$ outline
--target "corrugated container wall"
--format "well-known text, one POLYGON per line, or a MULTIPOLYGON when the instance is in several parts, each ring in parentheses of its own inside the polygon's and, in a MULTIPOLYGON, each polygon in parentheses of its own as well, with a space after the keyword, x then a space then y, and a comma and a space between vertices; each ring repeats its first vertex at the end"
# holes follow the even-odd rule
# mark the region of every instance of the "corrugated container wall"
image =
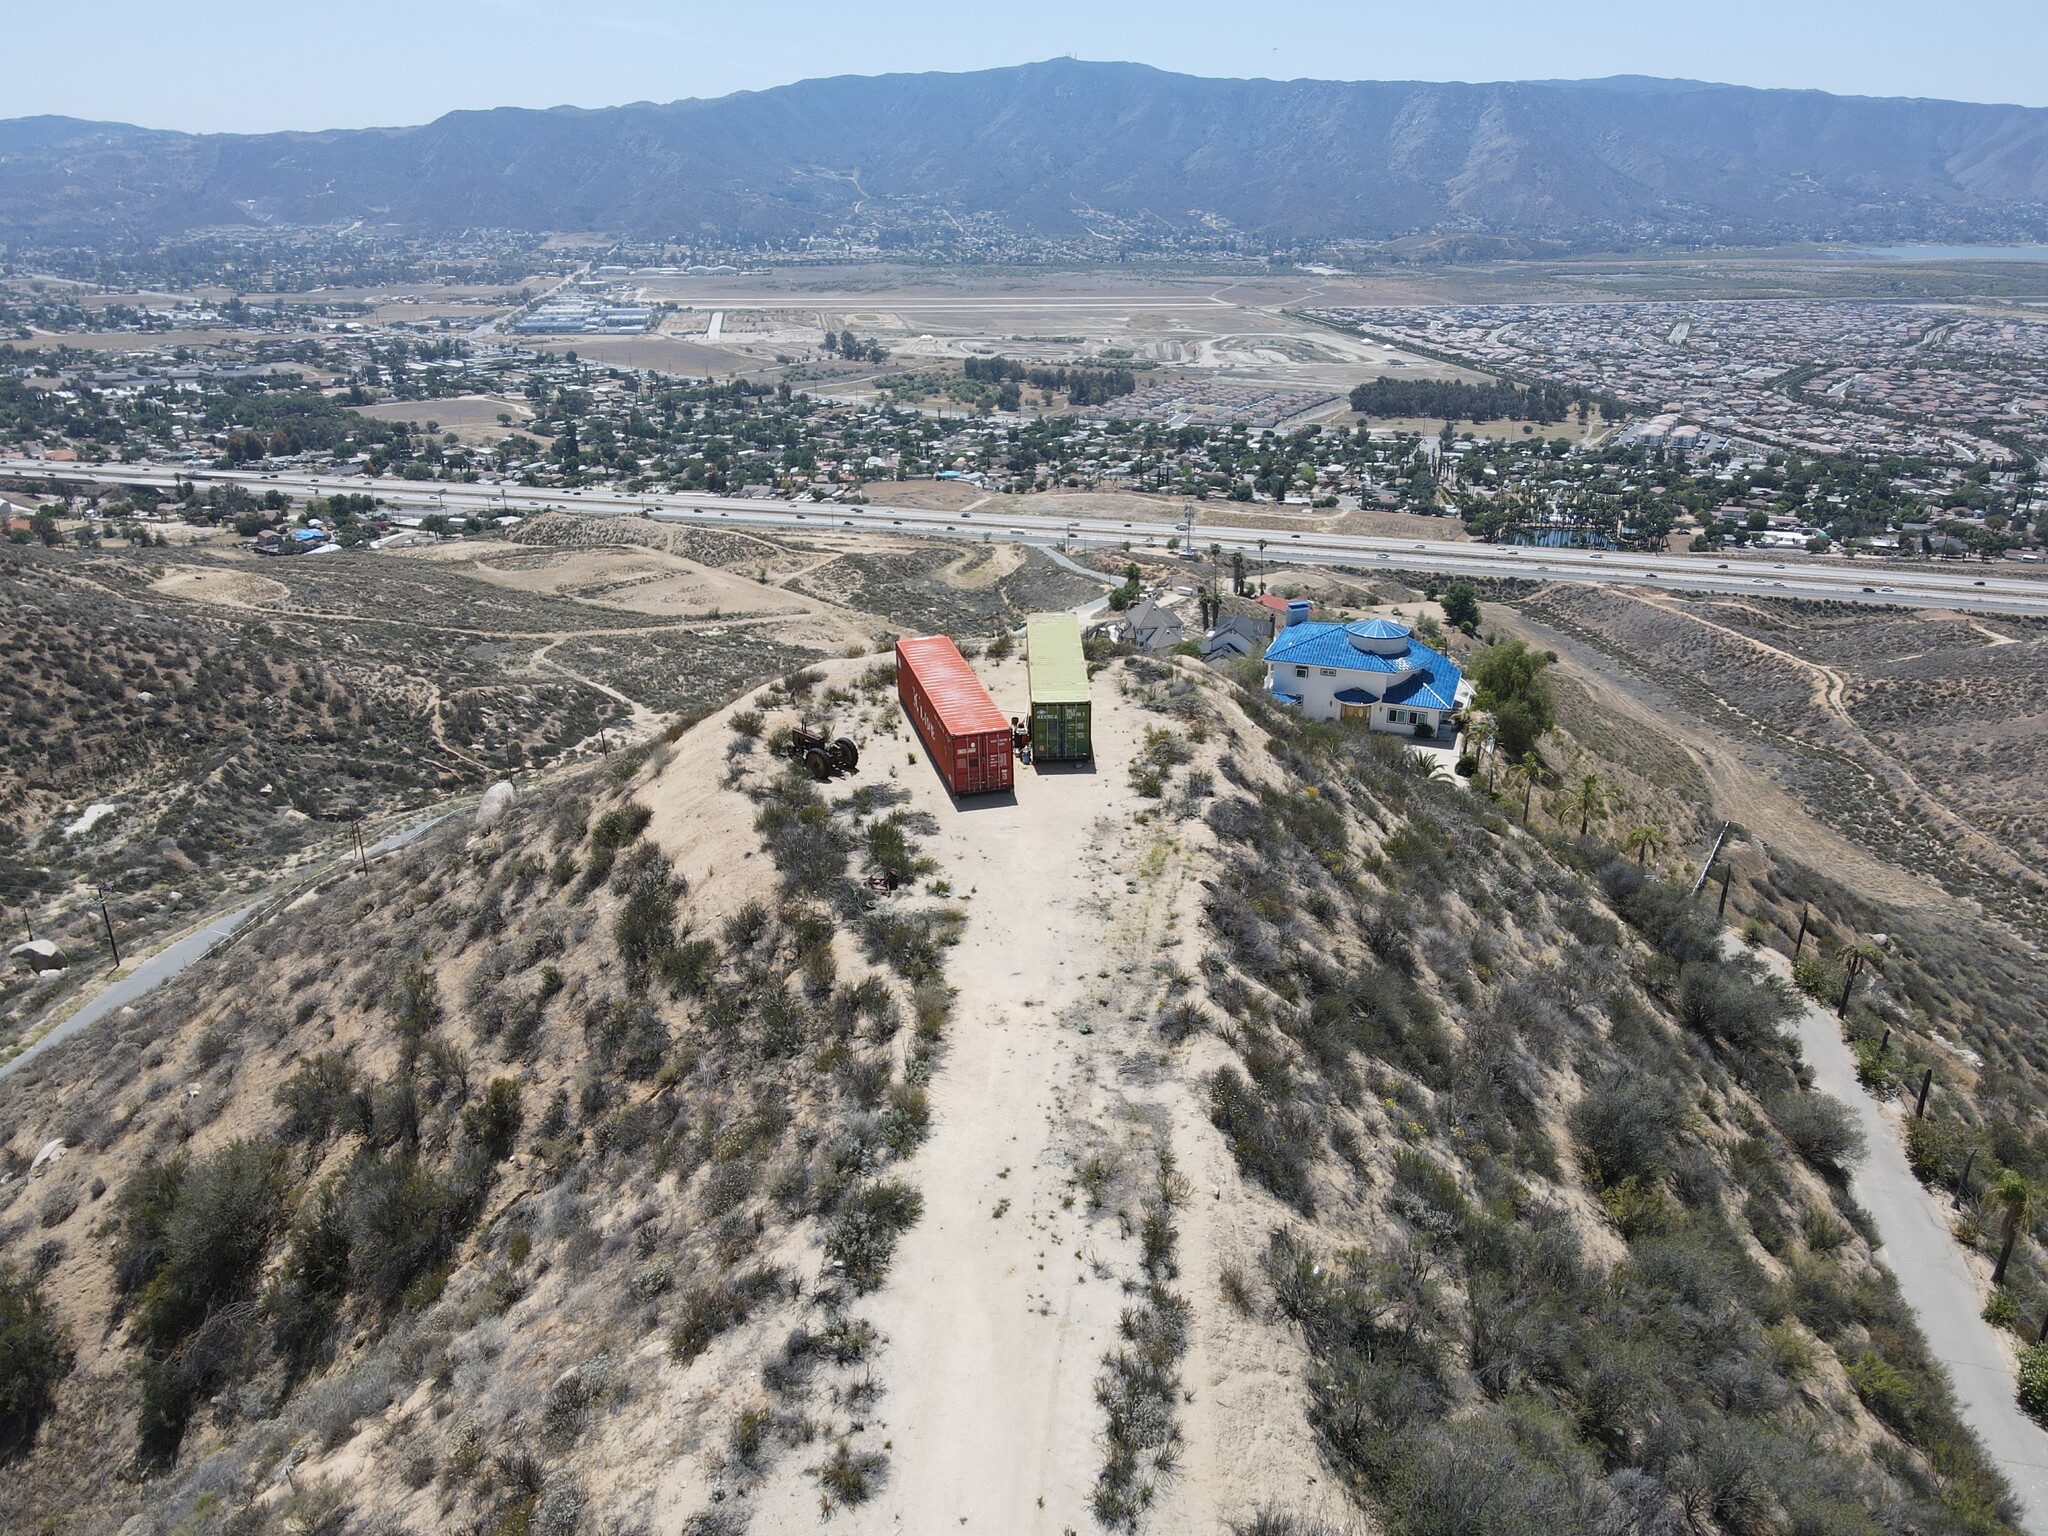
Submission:
POLYGON ((1092 757, 1092 702, 1078 619, 1073 612, 1034 614, 1027 619, 1027 655, 1031 709, 1031 738, 1035 762, 1084 760, 1092 757))
POLYGON ((932 636, 898 640, 896 647, 899 696, 908 717, 933 756, 948 787, 956 796, 1012 789, 1013 771, 1010 724, 947 636, 932 636))

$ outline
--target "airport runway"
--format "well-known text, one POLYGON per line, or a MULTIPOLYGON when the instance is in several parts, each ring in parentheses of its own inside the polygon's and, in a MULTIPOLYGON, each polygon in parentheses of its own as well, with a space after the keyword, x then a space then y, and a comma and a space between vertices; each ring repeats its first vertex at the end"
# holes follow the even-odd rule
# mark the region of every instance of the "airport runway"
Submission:
POLYGON ((1164 548, 1169 540, 1192 538, 1205 566, 1210 547, 1288 563, 1497 578, 1645 586, 1659 589, 2048 615, 2048 566, 2034 574, 2008 562, 1943 565, 1783 554, 1681 555, 1547 549, 1232 526, 1228 502, 1199 504, 1191 536, 1168 522, 1097 517, 1063 518, 1027 512, 1002 495, 970 512, 871 504, 799 503, 671 493, 631 495, 609 490, 536 489, 503 482, 448 483, 281 471, 186 469, 144 464, 63 465, 0 460, 0 477, 19 474, 83 484, 168 488, 180 479, 203 485, 239 483, 258 493, 273 488, 298 497, 369 493, 394 510, 468 516, 560 509, 592 516, 645 516, 666 522, 817 533, 849 530, 980 542, 992 539, 1073 549, 1164 548))

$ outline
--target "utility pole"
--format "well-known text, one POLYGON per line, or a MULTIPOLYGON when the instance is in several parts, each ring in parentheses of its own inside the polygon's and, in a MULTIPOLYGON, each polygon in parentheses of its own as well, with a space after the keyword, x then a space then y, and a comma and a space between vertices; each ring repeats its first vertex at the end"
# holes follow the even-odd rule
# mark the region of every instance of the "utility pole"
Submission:
POLYGON ((367 868, 366 851, 364 847, 360 831, 360 817, 351 817, 351 828, 358 857, 360 872, 367 875, 367 868))
POLYGON ((96 887, 96 893, 110 949, 117 969, 122 963, 102 887, 96 887))
POLYGON ((1729 888, 1732 881, 1732 865, 1723 864, 1721 888, 1717 904, 1717 919, 1724 914, 1729 892, 1729 888))

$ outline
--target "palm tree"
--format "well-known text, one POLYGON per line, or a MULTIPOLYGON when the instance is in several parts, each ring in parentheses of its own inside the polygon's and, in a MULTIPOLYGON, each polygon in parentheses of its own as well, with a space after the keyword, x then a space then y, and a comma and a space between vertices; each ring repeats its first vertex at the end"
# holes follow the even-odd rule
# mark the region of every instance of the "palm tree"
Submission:
POLYGON ((1527 828, 1534 788, 1541 779, 1543 766, 1533 752, 1524 755, 1522 759, 1511 767, 1508 777, 1511 783, 1518 783, 1524 788, 1524 803, 1522 811, 1521 825, 1527 828))
POLYGON ((2023 1222, 2031 1209, 2032 1193, 2030 1183, 2017 1171, 2008 1169, 2000 1174, 1987 1192, 1987 1201, 2001 1213, 2001 1249, 1992 1277, 1993 1286, 2001 1284, 2023 1222))
POLYGON ((1845 978, 1837 1009, 1838 1014, 1846 1010, 1856 980, 1865 965, 1876 966, 1882 962, 1883 952, 1865 940, 1852 945, 1840 951, 1845 964, 1845 978))
POLYGON ((1404 755, 1404 768, 1412 774, 1425 779, 1436 780, 1443 777, 1444 771, 1440 757, 1436 753, 1418 748, 1411 748, 1404 755))
POLYGON ((1566 799, 1565 810, 1576 809, 1580 814, 1579 837, 1585 837, 1591 819, 1604 809, 1607 797, 1603 782, 1597 773, 1589 772, 1581 777, 1576 787, 1566 799))
MULTIPOLYGON (((1465 728, 1466 740, 1477 759, 1485 759, 1496 738, 1496 729, 1490 717, 1481 715, 1471 719, 1465 728)), ((1493 785, 1492 763, 1488 761, 1486 786, 1490 795, 1493 785)))
POLYGON ((1646 824, 1633 827, 1626 836, 1625 845, 1628 850, 1635 853, 1639 867, 1643 866, 1649 853, 1661 852, 1663 836, 1656 827, 1646 824))

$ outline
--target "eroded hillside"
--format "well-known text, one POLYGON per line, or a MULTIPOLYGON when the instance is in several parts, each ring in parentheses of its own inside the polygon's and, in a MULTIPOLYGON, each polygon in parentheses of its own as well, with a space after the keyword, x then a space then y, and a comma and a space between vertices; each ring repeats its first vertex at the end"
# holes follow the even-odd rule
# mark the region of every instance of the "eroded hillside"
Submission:
MULTIPOLYGON (((2009 1531, 2005 1495, 1956 1413, 1839 1177, 1854 1139, 1837 1107, 1805 1090, 1785 996, 1676 893, 1594 841, 1530 836, 1469 789, 1428 779, 1384 739, 1298 723, 1190 663, 1117 657, 1095 669, 1096 762, 1023 771, 1014 798, 952 803, 900 719, 886 665, 828 662, 601 774, 531 795, 489 828, 459 827, 310 896, 133 1013, 0 1086, 11 1166, 1 1256, 73 1355, 0 1492, 9 1525, 150 1530, 802 1531, 1312 1530, 1318 1522, 1395 1532, 2009 1531), (793 709, 863 743, 855 777, 812 786, 768 751, 793 709), (26 1161, 51 1138, 69 1150, 29 1178, 26 1161)), ((1000 646, 976 665, 1005 712, 1021 713, 1022 666, 1000 646)))

